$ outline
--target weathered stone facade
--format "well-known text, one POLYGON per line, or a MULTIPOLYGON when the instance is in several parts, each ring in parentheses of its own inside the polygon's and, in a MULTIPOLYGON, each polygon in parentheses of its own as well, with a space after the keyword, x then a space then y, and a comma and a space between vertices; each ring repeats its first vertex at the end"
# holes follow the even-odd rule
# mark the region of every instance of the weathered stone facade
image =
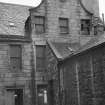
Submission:
MULTIPOLYGON (((33 43, 34 41, 35 48, 36 50, 36 46, 45 46, 47 45, 46 41, 49 40, 54 40, 52 41, 63 43, 61 42, 74 43, 78 43, 79 42, 83 45, 91 39, 91 37, 94 37, 94 27, 93 23, 90 31, 90 35, 82 35, 81 28, 81 19, 90 19, 91 23, 93 22, 94 24, 94 19, 95 15, 88 11, 84 4, 82 6, 81 3, 79 0, 64 0, 63 2, 59 0, 43 0, 41 4, 38 7, 30 9, 31 25, 32 30, 31 35, 33 43), (61 34, 60 31, 59 22, 59 18, 64 18, 68 19, 69 32, 66 34, 61 34), (45 21, 44 22, 44 32, 40 33, 37 33, 37 27, 34 25, 38 22, 37 21, 35 18, 35 17, 39 17, 37 16, 44 17, 45 21)), ((58 61, 55 53, 55 56, 54 53, 49 46, 47 46, 46 51, 46 71, 44 71, 38 72, 36 67, 36 78, 39 78, 36 82, 36 85, 44 85, 44 84, 48 85, 48 101, 50 105, 58 105, 62 103, 66 105, 65 100, 67 100, 63 98, 65 93, 65 91, 63 87, 62 88, 60 91, 60 85, 59 80, 60 80, 58 68, 59 68, 59 65, 57 65, 58 61), (43 78, 46 78, 46 74, 47 75, 47 79, 45 79, 43 78), (61 99, 62 101, 62 102, 60 101, 61 99), (61 91, 63 92, 60 92, 61 91), (61 96, 63 97, 60 97, 61 96)), ((72 97, 73 101, 72 103, 75 104, 77 104, 77 99, 72 97)), ((93 7, 97 7, 97 2, 96 2, 91 6, 93 7), (94 4, 96 3, 96 5, 94 4)), ((75 92, 76 87, 75 85, 74 91, 75 97, 78 95, 75 92)), ((70 104, 71 101, 70 102, 68 99, 67 104, 70 104)), ((98 9, 94 12, 97 13, 99 12, 98 9)), ((36 60, 35 65, 37 62, 36 60)), ((70 90, 71 92, 73 91, 71 90, 70 90)), ((36 102, 38 101, 37 99, 36 102)), ((62 72, 61 74, 63 74, 62 72)), ((72 86, 72 83, 71 84, 72 86)), ((38 91, 38 88, 37 89, 38 91)))
POLYGON ((64 90, 66 90, 66 92, 65 94, 67 95, 66 99, 66 103, 69 104, 69 103, 74 104, 74 103, 80 105, 85 105, 83 104, 90 105, 100 105, 100 104, 104 105, 104 92, 105 88, 104 69, 104 52, 105 48, 104 47, 104 43, 102 46, 98 46, 98 48, 96 48, 87 52, 84 52, 79 55, 77 55, 71 58, 66 60, 65 62, 61 63, 61 68, 60 70, 64 73, 63 76, 63 80, 64 90))
MULTIPOLYGON (((49 103, 51 105, 58 105, 63 104, 70 104, 72 99, 74 100, 71 102, 77 104, 77 99, 75 100, 76 95, 75 91, 75 87, 72 93, 72 90, 68 89, 71 93, 75 94, 75 96, 71 98, 71 100, 66 101, 65 90, 63 82, 60 84, 60 80, 62 80, 59 74, 59 69, 58 60, 56 56, 49 46, 47 46, 46 40, 51 40, 56 41, 61 43, 64 42, 72 43, 76 42, 76 43, 80 41, 82 36, 82 44, 86 43, 90 38, 94 36, 94 30, 92 29, 89 36, 87 38, 85 35, 81 35, 81 25, 80 20, 83 19, 88 19, 92 20, 93 16, 92 14, 86 11, 78 0, 66 0, 63 2, 59 0, 43 0, 39 7, 34 8, 23 6, 12 5, 14 6, 2 3, 0 3, 0 15, 1 19, 0 28, 0 78, 0 101, 1 105, 3 105, 7 103, 9 104, 16 105, 21 105, 17 102, 22 102, 21 104, 24 105, 29 105, 33 104, 44 105, 49 103), (21 67, 22 68, 17 71, 13 71, 11 68, 10 53, 10 45, 20 45, 21 47, 21 67), (46 46, 46 49, 44 55, 45 53, 45 69, 42 71, 38 71, 38 69, 36 66, 37 63, 36 58, 36 46, 42 46, 46 46), (45 21, 44 28, 44 32, 39 34, 40 33, 36 33, 36 28, 35 26, 36 22, 35 18, 36 16, 40 16, 44 17, 45 21), (67 18, 68 20, 68 31, 70 31, 66 34, 61 34, 60 31, 59 22, 59 18, 67 18), (48 90, 48 98, 47 103, 44 99, 44 95, 46 95, 46 90, 48 90), (18 96, 18 100, 21 95, 21 100, 16 101, 18 96), (39 100, 43 98, 44 102, 39 100), (30 11, 27 10, 31 8, 30 11), (31 41, 30 39, 31 36, 31 41)), ((62 76, 63 76, 63 72, 60 72, 62 76)), ((70 78, 66 78, 68 82, 70 78)), ((75 85, 71 83, 70 85, 74 86, 75 85)), ((69 83, 64 85, 68 85, 69 87, 69 83)), ((68 96, 66 97, 69 97, 69 93, 68 96)), ((72 80, 74 79, 73 77, 72 80)))
POLYGON ((31 54, 32 50, 31 49, 31 44, 30 44, 26 42, 6 42, 2 41, 4 42, 0 42, 0 97, 1 105, 5 105, 1 103, 7 103, 5 102, 9 103, 11 101, 13 101, 9 95, 7 100, 6 95, 8 95, 8 91, 6 90, 11 89, 22 89, 24 94, 23 104, 27 104, 27 105, 31 104, 31 88, 30 90, 31 82, 31 68, 32 70, 31 63, 31 57, 32 59, 31 54), (21 45, 22 47, 22 65, 21 70, 15 71, 11 70, 10 59, 10 47, 11 43, 13 46, 14 44, 21 45), (8 101, 10 97, 10 101, 8 102, 8 101))
MULTIPOLYGON (((81 36, 81 32, 80 29, 81 31, 80 27, 81 29, 80 19, 92 19, 92 15, 85 11, 82 7, 79 1, 77 0, 71 1, 73 0, 68 0, 64 2, 60 2, 60 0, 53 1, 49 0, 46 0, 42 2, 39 7, 30 9, 31 16, 32 30, 32 35, 33 39, 37 40, 50 38, 55 38, 68 39, 68 37, 70 38, 79 39, 77 38, 81 36), (35 16, 44 16, 45 18, 45 33, 39 34, 35 33, 35 16), (70 19, 69 20, 69 33, 65 35, 66 34, 60 34, 59 25, 59 18, 61 17, 70 19)), ((91 36, 93 36, 93 34, 95 33, 91 32, 91 36)))
POLYGON ((31 61, 32 57, 31 40, 26 38, 24 32, 24 28, 25 22, 28 16, 29 16, 29 11, 27 10, 31 7, 25 6, 16 5, 4 3, 0 3, 0 104, 3 105, 19 105, 17 104, 26 105, 30 105, 32 104, 31 99, 32 97, 31 92, 32 94, 31 87, 31 80, 32 82, 31 74, 32 68, 31 61), (11 46, 19 46, 21 51, 18 53, 20 53, 19 55, 17 54, 12 60, 14 61, 11 61, 11 52, 14 52, 14 56, 17 52, 15 50, 11 51, 11 46), (18 61, 20 58, 21 60, 19 63, 18 61), (20 57, 18 60, 18 55, 20 57), (17 66, 21 66, 20 68, 17 66), (17 59, 16 57, 17 55, 17 59), (13 60, 14 59, 16 60, 13 60))

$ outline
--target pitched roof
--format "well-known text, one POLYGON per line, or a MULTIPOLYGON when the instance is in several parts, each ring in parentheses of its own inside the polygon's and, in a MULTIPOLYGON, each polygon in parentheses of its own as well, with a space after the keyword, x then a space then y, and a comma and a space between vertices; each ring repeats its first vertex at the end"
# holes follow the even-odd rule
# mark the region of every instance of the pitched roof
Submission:
POLYGON ((13 4, 4 3, 0 2, 0 34, 11 35, 22 35, 23 37, 24 33, 24 25, 26 20, 29 15, 29 8, 31 8, 30 6, 26 6, 13 4))
POLYGON ((104 34, 99 36, 93 37, 90 38, 86 43, 82 44, 79 42, 78 44, 77 42, 73 43, 60 42, 48 41, 48 43, 53 52, 59 61, 62 61, 67 59, 78 54, 80 54, 88 50, 92 50, 90 49, 93 48, 105 43, 105 32, 104 34))
POLYGON ((61 60, 63 61, 73 56, 80 54, 84 53, 83 52, 91 50, 91 49, 99 46, 100 45, 101 45, 105 44, 105 32, 104 34, 96 37, 92 37, 87 43, 81 46, 80 47, 80 48, 71 55, 70 54, 66 57, 63 59, 61 60))
POLYGON ((87 43, 79 48, 77 52, 74 53, 77 54, 85 51, 90 49, 94 47, 96 47, 104 43, 105 43, 105 33, 103 34, 102 35, 91 38, 87 43))
POLYGON ((71 55, 80 48, 80 44, 78 43, 74 43, 62 42, 48 41, 48 43, 53 52, 59 61, 60 60, 61 60, 70 55, 71 55))

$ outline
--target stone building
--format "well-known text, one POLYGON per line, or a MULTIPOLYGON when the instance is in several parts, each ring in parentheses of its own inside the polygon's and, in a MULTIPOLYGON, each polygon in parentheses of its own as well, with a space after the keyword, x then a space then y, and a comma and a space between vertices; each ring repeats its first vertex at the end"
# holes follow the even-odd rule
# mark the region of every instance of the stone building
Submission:
POLYGON ((31 93, 32 95, 31 86, 31 80, 32 82, 31 73, 32 69, 31 60, 32 56, 31 51, 32 53, 31 46, 31 41, 30 39, 26 37, 24 30, 25 21, 26 21, 29 15, 29 11, 28 10, 30 7, 20 5, 16 5, 4 3, 0 3, 0 105, 31 105, 31 93))
POLYGON ((87 44, 81 47, 80 48, 80 49, 72 54, 68 57, 61 61, 59 61, 59 65, 60 81, 60 101, 63 105, 64 102, 66 105, 72 104, 71 105, 75 104, 78 105, 104 105, 105 101, 105 60, 104 62, 105 56, 105 34, 104 34, 101 36, 96 38, 92 38, 87 44))
MULTIPOLYGON (((93 11, 87 10, 91 8, 86 7, 85 2, 81 0, 43 0, 39 6, 35 8, 31 7, 1 3, 0 4, 0 61, 0 102, 1 104, 24 105, 24 104, 29 105, 33 104, 40 105, 45 105, 49 104, 56 105, 60 104, 60 96, 64 96, 60 94, 60 86, 59 81, 60 79, 58 75, 58 69, 59 65, 57 65, 58 61, 66 57, 74 51, 77 50, 86 43, 93 37, 101 35, 97 31, 97 25, 99 21, 99 16, 94 14, 99 12, 98 9, 93 9, 93 11)), ((94 6, 90 7, 97 7, 97 2, 94 1, 94 6)))
POLYGON ((57 67, 58 58, 63 59, 64 56, 64 58, 74 51, 78 49, 89 41, 92 37, 99 36, 101 32, 97 31, 98 30, 99 16, 99 11, 98 4, 97 0, 94 0, 94 4, 93 6, 92 4, 93 2, 90 0, 88 6, 86 0, 42 0, 41 4, 38 7, 30 9, 30 17, 29 15, 30 20, 27 20, 27 23, 31 23, 31 29, 30 31, 33 45, 34 59, 35 75, 33 76, 37 79, 35 79, 35 92, 36 98, 35 103, 39 105, 46 104, 50 103, 48 104, 56 105, 60 104, 59 97, 59 83, 58 76, 56 72, 58 72, 57 67))

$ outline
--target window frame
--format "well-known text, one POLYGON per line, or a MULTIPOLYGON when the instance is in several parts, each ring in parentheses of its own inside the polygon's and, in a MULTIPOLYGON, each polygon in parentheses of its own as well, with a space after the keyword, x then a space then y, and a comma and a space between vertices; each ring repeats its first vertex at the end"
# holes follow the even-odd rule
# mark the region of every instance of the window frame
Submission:
MULTIPOLYGON (((46 45, 36 45, 36 71, 41 72, 45 71, 46 67, 46 45), (42 47, 43 49, 43 57, 41 54, 40 58, 38 55, 37 57, 37 49, 38 47, 42 47), (38 59, 42 60, 43 64, 44 62, 43 66, 44 64, 43 68, 41 64, 41 67, 38 67, 37 65, 37 63, 38 65, 37 60, 40 60, 38 59)), ((41 51, 41 53, 42 53, 42 52, 41 51)))
POLYGON ((85 34, 86 35, 90 35, 91 29, 91 20, 89 19, 81 19, 81 34, 84 35, 85 34), (87 25, 88 22, 89 25, 87 25))
POLYGON ((35 16, 35 25, 34 23, 35 27, 35 33, 40 34, 45 33, 45 16, 35 16), (38 32, 36 29, 37 26, 40 26, 38 27, 42 26, 43 28, 43 32, 38 32), (42 19, 43 23, 42 24, 40 23, 36 23, 36 19, 42 19))
POLYGON ((59 24, 60 34, 69 34, 69 19, 67 18, 59 17, 59 24), (66 25, 61 25, 61 22, 64 22, 65 20, 66 25), (68 30, 64 32, 63 30, 63 33, 61 28, 68 30))
POLYGON ((20 71, 21 71, 22 67, 22 46, 19 44, 11 44, 9 45, 10 51, 10 66, 11 70, 16 72, 20 71), (17 45, 20 50, 19 55, 21 56, 11 56, 11 49, 13 52, 12 47, 12 46, 16 47, 17 45), (20 68, 16 68, 14 71, 12 67, 13 65, 11 63, 11 59, 15 59, 18 60, 16 59, 20 60, 18 61, 20 66, 18 67, 20 68), (17 70, 18 70, 19 71, 17 71, 17 70))

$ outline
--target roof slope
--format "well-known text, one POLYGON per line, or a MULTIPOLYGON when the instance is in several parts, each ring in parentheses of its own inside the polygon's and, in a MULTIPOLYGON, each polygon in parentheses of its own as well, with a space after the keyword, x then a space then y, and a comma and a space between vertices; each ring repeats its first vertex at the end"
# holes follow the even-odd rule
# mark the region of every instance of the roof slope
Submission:
POLYGON ((71 55, 80 48, 80 44, 78 43, 72 43, 64 42, 60 42, 48 41, 48 43, 53 52, 59 61, 60 60, 61 60, 69 56, 70 55, 71 55))
POLYGON ((91 38, 87 43, 81 46, 80 47, 77 51, 73 52, 72 56, 71 54, 70 54, 63 59, 62 60, 62 61, 67 59, 73 56, 80 54, 84 53, 83 52, 91 50, 91 49, 99 46, 100 45, 101 45, 105 44, 105 32, 103 35, 91 38))
POLYGON ((77 43, 79 42, 72 43, 60 42, 48 41, 48 43, 53 52, 57 58, 58 60, 62 61, 67 59, 78 54, 80 54, 88 50, 90 50, 90 49, 98 46, 105 43, 105 32, 104 34, 99 36, 89 38, 91 39, 89 40, 84 44, 79 43, 81 42, 77 43))
POLYGON ((91 38, 91 40, 90 40, 84 45, 79 48, 77 52, 74 53, 79 53, 83 52, 92 48, 100 45, 101 44, 105 43, 105 32, 104 34, 96 37, 91 38))
POLYGON ((18 5, 5 3, 0 2, 0 34, 11 35, 22 35, 23 37, 24 33, 24 24, 26 20, 29 15, 29 8, 32 8, 29 6, 18 5))

